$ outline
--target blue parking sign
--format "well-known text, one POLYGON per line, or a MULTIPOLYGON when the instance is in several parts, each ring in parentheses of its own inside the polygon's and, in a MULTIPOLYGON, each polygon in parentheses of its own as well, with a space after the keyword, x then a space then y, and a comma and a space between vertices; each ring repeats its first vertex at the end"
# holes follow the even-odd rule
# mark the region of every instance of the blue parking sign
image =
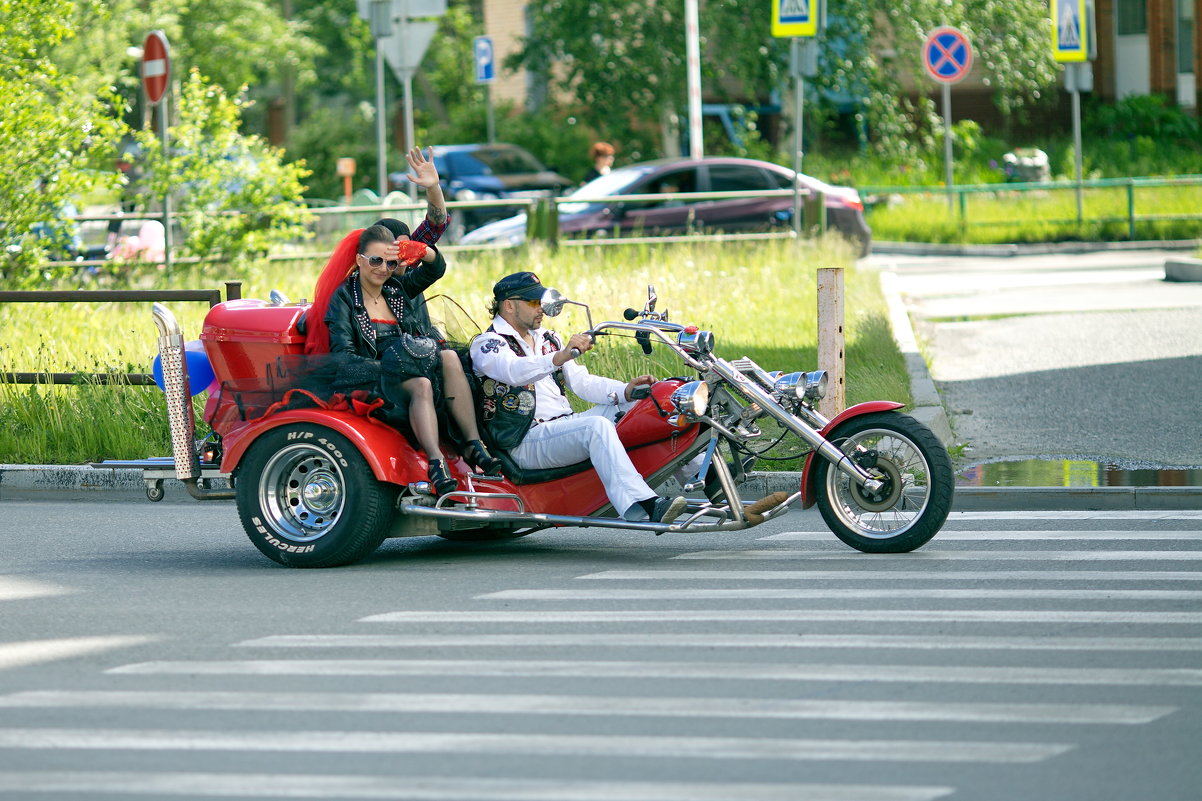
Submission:
POLYGON ((494 53, 491 38, 487 36, 478 36, 473 39, 473 51, 476 83, 491 83, 494 79, 494 53))

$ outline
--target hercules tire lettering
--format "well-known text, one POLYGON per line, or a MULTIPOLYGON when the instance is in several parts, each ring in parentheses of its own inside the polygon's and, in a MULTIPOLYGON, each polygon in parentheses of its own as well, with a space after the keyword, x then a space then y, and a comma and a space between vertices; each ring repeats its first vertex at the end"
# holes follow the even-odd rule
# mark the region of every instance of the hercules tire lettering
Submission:
POLYGON ((281 564, 296 567, 333 567, 352 563, 369 555, 382 542, 390 528, 398 487, 378 481, 366 461, 351 442, 336 432, 314 423, 289 423, 263 433, 249 447, 238 469, 239 479, 235 484, 238 511, 249 540, 267 557, 281 564))

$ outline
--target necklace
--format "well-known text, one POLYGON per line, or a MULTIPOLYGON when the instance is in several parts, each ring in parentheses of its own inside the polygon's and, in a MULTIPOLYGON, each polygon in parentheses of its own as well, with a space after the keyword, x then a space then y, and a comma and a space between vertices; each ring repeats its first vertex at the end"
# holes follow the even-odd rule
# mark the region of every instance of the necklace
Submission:
POLYGON ((381 292, 373 296, 365 285, 363 287, 364 294, 373 301, 377 301, 381 299, 382 293, 382 288, 381 292))

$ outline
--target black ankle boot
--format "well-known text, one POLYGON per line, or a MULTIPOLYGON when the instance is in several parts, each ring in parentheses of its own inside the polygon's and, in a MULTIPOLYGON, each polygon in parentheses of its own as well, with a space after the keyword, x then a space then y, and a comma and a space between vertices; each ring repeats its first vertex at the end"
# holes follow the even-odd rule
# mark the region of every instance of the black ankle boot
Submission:
POLYGON ((469 464, 479 468, 485 475, 500 475, 502 465, 501 460, 491 454, 480 440, 469 440, 464 451, 464 458, 469 464))
POLYGON ((428 468, 428 477, 434 491, 437 496, 442 496, 457 489, 458 485, 457 481, 451 477, 443 461, 441 460, 430 460, 428 468))

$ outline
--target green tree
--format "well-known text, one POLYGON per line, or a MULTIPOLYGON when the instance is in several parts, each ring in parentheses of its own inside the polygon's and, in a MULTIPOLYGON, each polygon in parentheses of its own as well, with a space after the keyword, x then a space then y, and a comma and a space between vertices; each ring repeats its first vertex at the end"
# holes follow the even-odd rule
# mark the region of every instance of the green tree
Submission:
POLYGON ((0 278, 10 285, 27 286, 70 273, 70 267, 45 267, 48 244, 70 240, 71 220, 62 218, 65 207, 97 184, 116 183, 116 173, 94 168, 104 162, 99 153, 110 148, 122 129, 120 108, 104 86, 92 87, 58 68, 50 56, 54 48, 74 33, 63 21, 71 17, 71 0, 0 0, 0 165, 0 239, 5 247, 0 257, 0 278), (31 233, 32 227, 44 223, 46 235, 40 238, 31 233))
POLYGON ((302 163, 284 163, 282 150, 272 147, 259 137, 240 134, 241 93, 231 97, 220 87, 209 83, 194 68, 184 84, 178 102, 179 123, 169 128, 170 153, 164 153, 159 137, 153 131, 139 131, 137 137, 144 150, 144 166, 151 195, 159 197, 170 191, 184 232, 182 254, 235 262, 265 254, 279 243, 305 237, 308 214, 300 202, 304 188, 301 182, 308 173, 302 163))
MULTIPOLYGON (((971 37, 977 57, 975 70, 994 91, 995 103, 1008 113, 1032 101, 1055 79, 1055 68, 1047 45, 1048 15, 1046 0, 973 0, 963 3, 928 0, 850 0, 830 8, 828 26, 821 40, 820 76, 806 83, 819 90, 862 99, 860 113, 879 151, 908 159, 929 148, 940 123, 931 99, 908 100, 904 79, 926 92, 930 82, 923 77, 919 48, 927 33, 940 25, 956 25, 971 37)), ((554 95, 563 98, 577 116, 606 137, 621 141, 625 155, 635 158, 655 153, 666 123, 686 108, 685 46, 682 2, 621 0, 539 0, 531 4, 532 33, 505 66, 525 68, 547 77, 554 95)), ((772 89, 786 89, 788 41, 771 37, 768 10, 749 15, 746 3, 735 0, 706 0, 700 4, 702 78, 707 94, 728 102, 763 103, 772 89)))
MULTIPOLYGON (((143 108, 139 63, 140 48, 150 30, 162 30, 170 43, 172 68, 176 83, 194 66, 230 94, 252 86, 247 98, 258 101, 280 97, 285 80, 290 80, 298 92, 316 82, 315 59, 321 54, 321 45, 308 35, 308 24, 302 19, 285 20, 279 0, 72 0, 64 17, 65 25, 74 32, 87 32, 56 47, 52 58, 62 72, 77 76, 86 87, 113 86, 135 112, 130 124, 141 125, 143 108)), ((261 110, 252 124, 264 128, 265 124, 261 110)))

